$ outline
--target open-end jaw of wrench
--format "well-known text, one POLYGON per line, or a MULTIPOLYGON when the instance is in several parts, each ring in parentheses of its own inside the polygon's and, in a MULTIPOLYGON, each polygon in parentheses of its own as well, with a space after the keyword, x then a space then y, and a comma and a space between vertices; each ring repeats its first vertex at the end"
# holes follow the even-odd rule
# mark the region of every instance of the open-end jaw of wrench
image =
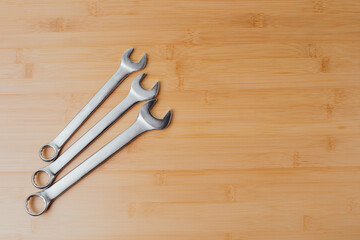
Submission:
POLYGON ((144 54, 139 62, 137 63, 132 62, 129 57, 133 50, 133 47, 125 51, 121 58, 121 62, 120 66, 116 72, 84 107, 80 111, 68 124, 60 133, 57 137, 50 142, 46 144, 40 149, 39 154, 41 159, 48 162, 56 159, 60 151, 63 146, 68 140, 85 121, 114 90, 130 73, 140 70, 144 68, 146 64, 146 55, 144 54), (52 148, 54 152, 52 157, 44 156, 45 149, 52 148))
POLYGON ((84 149, 95 139, 103 132, 116 121, 129 109, 138 102, 148 100, 155 98, 158 92, 159 86, 158 81, 151 90, 146 90, 142 87, 140 83, 147 74, 143 73, 135 78, 131 84, 131 88, 128 94, 124 100, 113 109, 95 125, 71 146, 55 161, 43 168, 36 171, 32 176, 32 182, 34 186, 40 189, 46 188, 50 186, 59 172, 74 158, 84 149), (37 175, 42 172, 46 173, 48 177, 48 181, 46 184, 42 184, 38 183, 37 179, 37 175))
POLYGON ((151 108, 156 103, 156 98, 147 102, 141 107, 140 112, 135 122, 127 129, 106 145, 59 180, 50 187, 40 192, 30 195, 25 202, 25 208, 28 213, 33 216, 37 216, 40 215, 46 211, 51 203, 55 199, 64 192, 111 156, 139 135, 150 130, 158 130, 166 128, 170 122, 172 114, 171 110, 169 110, 163 119, 155 118, 150 112, 151 108), (41 198, 43 202, 43 208, 39 211, 33 211, 30 201, 34 198, 41 198))

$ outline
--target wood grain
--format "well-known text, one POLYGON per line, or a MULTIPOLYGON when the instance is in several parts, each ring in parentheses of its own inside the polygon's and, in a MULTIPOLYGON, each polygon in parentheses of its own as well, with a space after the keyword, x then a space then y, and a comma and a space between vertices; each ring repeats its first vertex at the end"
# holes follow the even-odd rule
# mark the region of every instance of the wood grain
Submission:
MULTIPOLYGON (((360 2, 353 0, 299 0, 277 1, 209 0, 149 1, 85 0, 15 0, 0 2, 0 151, 0 239, 88 239, 149 239, 266 240, 296 240, 301 239, 360 240, 360 138, 360 14, 360 2), (167 130, 146 133, 117 154, 54 202, 47 213, 35 219, 24 212, 24 199, 36 190, 29 181, 33 171, 46 165, 38 156, 39 147, 54 138, 117 69, 121 55, 128 47, 136 47, 132 57, 136 61, 145 51, 148 55, 147 77, 143 85, 148 88, 160 80, 161 87, 154 113, 160 117, 171 107, 174 111, 173 122, 167 130)), ((61 175, 72 169, 129 126, 134 120, 142 104, 138 104, 68 166, 61 175)), ((127 93, 134 74, 123 82, 67 144, 66 149, 117 104, 127 93)))

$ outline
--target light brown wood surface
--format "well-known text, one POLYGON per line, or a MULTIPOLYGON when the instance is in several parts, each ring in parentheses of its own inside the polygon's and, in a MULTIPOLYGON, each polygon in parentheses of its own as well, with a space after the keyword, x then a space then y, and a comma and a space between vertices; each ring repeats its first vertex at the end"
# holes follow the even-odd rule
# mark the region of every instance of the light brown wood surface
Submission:
MULTIPOLYGON (((283 0, 279 1, 193 0, 172 1, 60 0, 9 1, 0 1, 0 222, 0 239, 105 240, 115 239, 168 240, 298 240, 303 239, 360 240, 360 2, 355 0, 283 0), (147 89, 160 80, 161 88, 153 113, 160 118, 171 107, 175 113, 169 129, 144 134, 56 200, 47 213, 39 217, 31 217, 24 210, 25 197, 36 191, 29 180, 33 171, 46 165, 38 156, 38 149, 56 136, 118 68, 121 54, 130 47, 136 47, 131 59, 137 61, 144 52, 148 53, 147 77, 143 84, 147 89)), ((135 120, 141 104, 138 104, 69 165, 62 173, 62 176, 124 130, 135 120)), ((132 74, 116 90, 66 145, 65 149, 122 100, 136 74, 132 74)))

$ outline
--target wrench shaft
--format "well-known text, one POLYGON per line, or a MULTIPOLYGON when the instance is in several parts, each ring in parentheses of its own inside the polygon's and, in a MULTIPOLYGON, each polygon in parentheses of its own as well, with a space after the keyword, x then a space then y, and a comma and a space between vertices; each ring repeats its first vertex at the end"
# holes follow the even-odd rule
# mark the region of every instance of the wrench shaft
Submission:
POLYGON ((66 175, 49 188, 43 191, 43 194, 48 197, 50 201, 52 201, 77 182, 98 166, 111 156, 118 151, 136 137, 141 134, 149 130, 140 121, 136 121, 135 123, 122 133, 113 140, 98 151, 66 175))
POLYGON ((33 174, 32 178, 32 182, 35 187, 42 189, 47 187, 52 184, 57 174, 74 158, 80 153, 93 141, 103 132, 109 127, 118 119, 129 109, 138 102, 151 99, 157 95, 159 83, 155 84, 151 90, 147 90, 141 87, 140 83, 145 76, 145 74, 141 74, 134 79, 132 83, 131 88, 128 94, 121 102, 79 139, 62 154, 58 159, 47 166, 43 168, 38 170, 33 174), (44 172, 48 174, 49 178, 46 184, 39 185, 37 182, 36 177, 39 172, 44 172))
POLYGON ((76 131, 84 122, 97 108, 114 90, 125 78, 129 73, 124 70, 120 68, 105 84, 93 97, 80 111, 73 119, 52 142, 60 148, 66 143, 66 142, 76 131))
POLYGON ((59 172, 75 157, 87 146, 118 119, 129 109, 138 101, 129 94, 125 99, 112 110, 103 118, 87 132, 68 149, 55 161, 48 166, 49 171, 55 175, 59 172))
POLYGON ((28 213, 33 216, 39 216, 47 210, 52 201, 97 167, 139 135, 150 130, 158 130, 166 128, 170 124, 172 113, 170 109, 162 119, 155 118, 150 112, 150 110, 156 101, 156 99, 152 99, 144 104, 141 108, 138 116, 135 122, 126 130, 119 135, 109 143, 103 147, 101 149, 75 168, 49 188, 40 192, 32 194, 25 199, 25 208, 28 213), (43 201, 44 205, 42 210, 34 212, 29 204, 30 200, 36 197, 40 197, 43 201))

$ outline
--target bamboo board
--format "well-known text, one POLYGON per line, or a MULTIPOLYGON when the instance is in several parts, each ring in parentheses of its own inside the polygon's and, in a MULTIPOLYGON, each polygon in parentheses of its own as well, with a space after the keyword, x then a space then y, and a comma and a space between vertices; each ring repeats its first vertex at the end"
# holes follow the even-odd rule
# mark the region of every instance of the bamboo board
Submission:
MULTIPOLYGON (((292 0, 288 1, 184 0, 174 1, 58 0, 0 1, 0 151, 0 239, 72 239, 109 239, 174 240, 187 239, 228 240, 295 240, 300 239, 353 240, 360 239, 360 123, 360 2, 353 0, 292 0), (46 165, 38 156, 38 149, 56 136, 117 69, 121 55, 128 47, 136 47, 131 59, 137 60, 145 51, 148 55, 147 76, 143 87, 148 88, 160 80, 161 88, 153 113, 160 118, 170 107, 175 113, 169 129, 146 133, 110 159, 54 202, 48 212, 40 217, 30 217, 24 210, 24 198, 36 191, 29 179, 33 171, 46 165)), ((142 104, 138 104, 80 155, 63 171, 63 175, 95 152, 129 126, 135 119, 142 104)), ((131 82, 137 74, 131 74, 66 144, 66 149, 126 96, 131 82)))

